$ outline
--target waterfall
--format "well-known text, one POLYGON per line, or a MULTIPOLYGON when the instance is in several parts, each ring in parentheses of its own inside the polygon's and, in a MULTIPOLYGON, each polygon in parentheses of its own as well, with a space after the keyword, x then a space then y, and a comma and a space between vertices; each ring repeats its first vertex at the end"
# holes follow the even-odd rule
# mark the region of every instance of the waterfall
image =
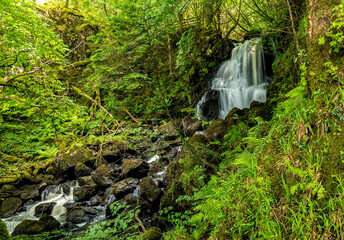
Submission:
POLYGON ((266 90, 267 78, 265 75, 265 66, 263 49, 260 38, 255 38, 242 43, 238 43, 232 51, 232 58, 222 64, 212 81, 211 89, 204 95, 197 105, 197 112, 201 115, 200 119, 213 120, 219 118, 224 119, 230 110, 236 107, 239 108, 248 108, 252 101, 266 102, 266 90))

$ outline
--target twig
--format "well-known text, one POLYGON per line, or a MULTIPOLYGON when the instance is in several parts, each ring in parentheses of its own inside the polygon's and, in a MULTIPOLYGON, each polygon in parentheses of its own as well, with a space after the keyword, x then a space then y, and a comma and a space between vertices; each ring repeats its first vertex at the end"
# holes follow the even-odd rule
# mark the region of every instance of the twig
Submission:
POLYGON ((135 214, 135 218, 139 223, 144 233, 145 231, 146 233, 146 229, 143 224, 141 220, 138 216, 139 215, 135 214))

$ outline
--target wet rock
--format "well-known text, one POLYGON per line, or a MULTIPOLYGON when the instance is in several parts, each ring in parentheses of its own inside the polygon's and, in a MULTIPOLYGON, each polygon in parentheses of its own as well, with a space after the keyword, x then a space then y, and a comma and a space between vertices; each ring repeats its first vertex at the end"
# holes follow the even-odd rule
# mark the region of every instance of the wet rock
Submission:
POLYGON ((93 166, 95 160, 91 153, 85 148, 81 148, 74 146, 76 147, 70 148, 72 149, 67 149, 60 154, 54 160, 50 162, 48 167, 46 171, 50 174, 66 179, 70 179, 74 178, 74 171, 75 167, 78 163, 82 163, 88 166, 93 166))
POLYGON ((150 228, 143 234, 142 239, 145 240, 160 240, 162 237, 162 230, 160 228, 156 227, 152 227, 150 228))
POLYGON ((148 176, 152 176, 157 173, 165 170, 165 169, 168 164, 168 160, 164 159, 160 159, 156 161, 150 166, 150 168, 148 174, 148 176))
POLYGON ((124 197, 124 196, 128 194, 133 193, 138 186, 139 182, 139 180, 132 178, 128 178, 118 182, 112 184, 111 189, 112 194, 117 198, 115 199, 120 199, 124 197))
POLYGON ((201 108, 203 118, 208 121, 212 121, 219 118, 219 97, 220 95, 218 91, 216 90, 210 90, 205 93, 205 95, 206 101, 204 102, 200 105, 200 110, 201 108))
POLYGON ((142 178, 146 176, 147 176, 149 169, 150 168, 147 162, 141 159, 127 159, 123 161, 122 168, 122 175, 127 178, 133 177, 136 178, 142 178))
POLYGON ((178 134, 178 132, 176 130, 173 122, 169 122, 165 124, 164 123, 161 127, 160 125, 160 130, 164 133, 165 137, 165 140, 169 141, 171 140, 175 140, 177 138, 178 134))
POLYGON ((113 182, 113 179, 111 175, 111 170, 108 166, 104 164, 97 168, 95 172, 92 176, 92 178, 97 185, 102 189, 106 189, 106 188, 110 187, 113 182))
POLYGON ((28 220, 28 219, 21 222, 14 230, 12 234, 12 236, 22 235, 24 234, 29 235, 40 234, 40 233, 54 230, 60 227, 60 224, 54 217, 45 215, 38 220, 28 220))
POLYGON ((107 161, 111 163, 118 163, 121 159, 121 151, 118 149, 114 149, 116 150, 108 150, 104 151, 104 153, 102 155, 103 158, 107 161))
POLYGON ((68 212, 67 215, 67 222, 70 222, 76 224, 80 223, 89 222, 98 214, 98 211, 91 207, 86 207, 78 206, 80 207, 75 207, 68 212))
POLYGON ((127 203, 130 207, 132 209, 136 208, 134 207, 139 207, 141 211, 140 210, 139 216, 142 217, 153 214, 153 207, 148 201, 143 198, 139 196, 134 196, 133 194, 129 194, 122 199, 122 201, 127 203))
POLYGON ((92 177, 93 176, 84 176, 86 177, 82 177, 78 178, 79 187, 80 186, 88 185, 93 186, 97 186, 97 185, 94 181, 92 177))
POLYGON ((35 207, 35 214, 33 214, 37 217, 40 217, 44 215, 50 215, 53 209, 56 204, 55 202, 51 202, 49 203, 45 203, 39 204, 39 205, 35 207))
POLYGON ((91 174, 92 170, 91 168, 82 163, 78 163, 75 167, 75 176, 78 177, 86 176, 91 174))
POLYGON ((140 196, 141 196, 149 201, 153 203, 154 202, 158 199, 161 192, 157 185, 155 183, 152 178, 146 177, 141 180, 139 185, 141 192, 140 196))
POLYGON ((22 204, 23 202, 20 198, 10 197, 11 198, 6 198, 2 203, 0 207, 0 217, 6 218, 11 216, 11 215, 17 211, 22 204))
POLYGON ((69 203, 65 203, 63 206, 66 208, 67 212, 76 207, 82 206, 86 206, 88 204, 84 202, 67 202, 69 203))
POLYGON ((225 120, 221 119, 217 119, 216 121, 209 126, 205 132, 205 136, 212 141, 219 141, 223 139, 224 135, 226 135, 228 131, 229 127, 228 123, 225 120))
POLYGON ((27 186, 28 185, 21 187, 20 192, 21 190, 21 196, 20 194, 21 199, 25 200, 29 199, 33 199, 38 200, 40 199, 40 189, 43 187, 39 185, 31 185, 27 186))
POLYGON ((88 200, 97 193, 96 192, 95 186, 89 185, 82 185, 84 186, 74 188, 74 199, 76 202, 86 200, 88 200))
POLYGON ((182 120, 182 124, 184 136, 188 137, 193 135, 197 130, 201 130, 202 125, 202 121, 201 121, 197 119, 193 119, 192 117, 188 116, 182 120))
POLYGON ((102 201, 102 198, 99 196, 94 196, 92 197, 91 197, 90 201, 90 205, 93 206, 101 205, 102 201))

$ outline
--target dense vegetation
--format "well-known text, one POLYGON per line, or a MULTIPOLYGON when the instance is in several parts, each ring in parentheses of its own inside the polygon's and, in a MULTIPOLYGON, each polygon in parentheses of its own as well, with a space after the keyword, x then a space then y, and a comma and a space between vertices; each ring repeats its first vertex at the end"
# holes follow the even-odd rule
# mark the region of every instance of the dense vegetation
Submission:
MULTIPOLYGON (((23 165, 48 159, 67 147, 98 141, 107 143, 110 139, 131 137, 143 142, 143 136, 154 134, 144 129, 191 114, 216 66, 229 56, 225 54, 228 45, 259 34, 263 39, 265 50, 276 56, 273 66, 273 82, 268 88, 268 97, 263 110, 252 111, 235 110, 224 120, 216 120, 208 129, 215 129, 221 124, 228 128, 224 137, 205 138, 197 135, 186 140, 180 133, 184 147, 184 156, 175 163, 170 173, 179 176, 171 183, 161 216, 169 227, 164 234, 164 239, 285 239, 343 239, 344 186, 343 182, 344 156, 344 101, 344 2, 339 0, 319 1, 288 0, 278 1, 238 0, 154 0, 107 0, 81 0, 51 1, 41 4, 26 0, 0 0, 0 167, 2 176, 23 165)), ((121 220, 114 220, 119 227, 104 222, 92 229, 83 239, 108 238, 116 233, 119 239, 138 239, 141 235, 122 228, 133 225, 132 220, 123 215, 121 220)))

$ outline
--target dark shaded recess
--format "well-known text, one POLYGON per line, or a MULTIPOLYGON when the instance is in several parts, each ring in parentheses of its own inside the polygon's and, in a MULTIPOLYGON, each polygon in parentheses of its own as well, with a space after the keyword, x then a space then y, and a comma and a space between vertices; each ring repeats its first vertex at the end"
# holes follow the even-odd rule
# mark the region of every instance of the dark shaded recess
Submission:
POLYGON ((203 114, 203 117, 209 121, 215 120, 219 118, 219 97, 220 95, 218 91, 216 90, 210 90, 205 93, 205 95, 207 100, 203 103, 200 106, 201 109, 203 114))

